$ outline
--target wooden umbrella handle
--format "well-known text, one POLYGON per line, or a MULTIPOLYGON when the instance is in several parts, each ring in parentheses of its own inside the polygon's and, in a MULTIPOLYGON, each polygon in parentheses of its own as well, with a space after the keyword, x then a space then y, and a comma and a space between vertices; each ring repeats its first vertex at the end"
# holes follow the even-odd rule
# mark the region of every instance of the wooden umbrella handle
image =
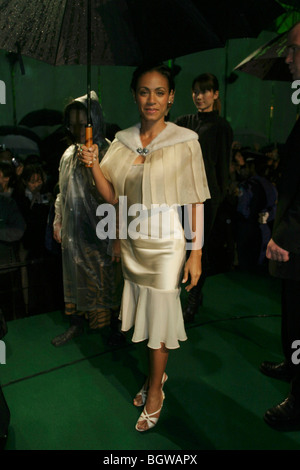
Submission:
MULTIPOLYGON (((86 126, 85 144, 88 148, 92 146, 93 144, 93 130, 92 125, 90 125, 86 126)), ((87 167, 92 167, 93 165, 93 163, 89 164, 84 165, 87 167)))

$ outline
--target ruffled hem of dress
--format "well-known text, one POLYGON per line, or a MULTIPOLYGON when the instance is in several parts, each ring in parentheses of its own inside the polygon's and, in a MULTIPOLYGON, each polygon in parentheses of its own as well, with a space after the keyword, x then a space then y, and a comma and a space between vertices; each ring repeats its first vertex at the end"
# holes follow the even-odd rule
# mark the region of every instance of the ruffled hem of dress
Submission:
POLYGON ((122 331, 126 332, 134 326, 132 341, 137 343, 148 340, 147 346, 152 349, 160 349, 163 342, 167 349, 176 349, 180 347, 179 341, 184 341, 188 339, 185 331, 180 299, 180 289, 168 291, 157 289, 151 287, 139 285, 125 279, 124 284, 121 308, 119 318, 122 322, 122 331))

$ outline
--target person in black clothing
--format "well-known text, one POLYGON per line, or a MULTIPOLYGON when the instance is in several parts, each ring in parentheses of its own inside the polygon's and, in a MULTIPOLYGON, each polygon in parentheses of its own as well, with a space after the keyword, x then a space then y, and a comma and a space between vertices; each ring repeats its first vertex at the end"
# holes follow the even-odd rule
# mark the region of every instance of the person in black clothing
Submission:
POLYGON ((41 313, 42 309, 47 310, 51 296, 48 290, 41 288, 41 286, 49 285, 47 277, 47 267, 45 263, 46 256, 45 237, 47 222, 51 199, 51 195, 43 192, 43 187, 46 180, 46 175, 41 165, 35 164, 25 164, 22 174, 17 183, 12 194, 25 221, 26 227, 24 234, 21 240, 19 254, 21 262, 27 263, 26 267, 22 268, 22 277, 24 298, 27 314, 34 314, 41 313))
MULTIPOLYGON (((0 193, 0 321, 1 319, 1 309, 6 320, 12 320, 20 316, 23 309, 24 309, 21 286, 21 282, 18 269, 14 266, 18 261, 18 254, 19 242, 23 235, 25 230, 25 222, 14 199, 4 194, 6 193, 0 193)), ((0 331, 1 329, 1 320, 0 322, 0 331)))
POLYGON ((36 259, 44 255, 45 245, 44 240, 48 214, 50 205, 51 195, 43 192, 43 186, 46 180, 46 176, 41 165, 35 164, 27 164, 24 169, 21 178, 14 190, 12 196, 15 200, 19 208, 26 223, 26 229, 22 241, 24 247, 28 252, 29 259, 36 259))
POLYGON ((271 237, 271 231, 276 211, 277 191, 274 185, 264 176, 267 166, 267 159, 263 154, 249 150, 244 150, 242 154, 245 159, 245 165, 244 178, 240 180, 237 189, 238 189, 236 213, 236 239, 238 260, 239 268, 241 269, 257 271, 265 266, 266 259, 265 255, 267 245, 271 237))
MULTIPOLYGON (((271 240, 267 248, 267 256, 270 260, 270 274, 280 279, 282 283, 281 306, 281 338, 284 360, 280 364, 265 360, 261 365, 261 371, 268 376, 290 382, 290 388, 288 396, 283 402, 266 411, 264 419, 269 426, 281 431, 300 430, 300 364, 299 355, 300 325, 300 209, 300 122, 298 118, 286 143, 285 150, 282 156, 282 172, 278 187, 278 202, 271 240)), ((300 21, 288 32, 288 41, 286 62, 289 66, 293 80, 300 79, 300 21)))
POLYGON ((228 185, 231 149, 233 138, 233 132, 228 122, 220 116, 219 84, 217 78, 213 75, 209 73, 205 73, 198 76, 193 80, 192 87, 192 95, 194 103, 198 111, 196 114, 191 114, 178 117, 175 122, 177 125, 188 128, 198 133, 199 141, 201 146, 211 199, 206 201, 204 205, 204 214, 205 224, 204 235, 205 245, 203 249, 202 262, 202 274, 197 286, 192 289, 189 294, 187 305, 183 313, 185 322, 187 323, 193 320, 201 301, 201 291, 207 276, 214 272, 213 261, 215 240, 217 239, 217 235, 212 237, 213 233, 213 227, 221 204, 224 199, 228 185))

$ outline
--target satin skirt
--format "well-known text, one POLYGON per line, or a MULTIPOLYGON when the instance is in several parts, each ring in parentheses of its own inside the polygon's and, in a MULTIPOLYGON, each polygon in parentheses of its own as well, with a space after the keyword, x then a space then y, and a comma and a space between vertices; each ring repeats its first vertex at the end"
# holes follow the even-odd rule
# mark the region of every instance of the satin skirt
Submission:
POLYGON ((163 342, 167 349, 175 349, 179 347, 179 341, 185 341, 187 337, 185 331, 180 298, 180 284, 186 256, 184 232, 176 209, 166 208, 159 218, 156 212, 146 211, 140 217, 139 236, 131 229, 129 222, 127 238, 121 240, 121 255, 124 280, 124 285, 120 315, 123 331, 128 331, 134 326, 132 341, 137 342, 148 340, 147 346, 152 349, 160 349, 163 342))

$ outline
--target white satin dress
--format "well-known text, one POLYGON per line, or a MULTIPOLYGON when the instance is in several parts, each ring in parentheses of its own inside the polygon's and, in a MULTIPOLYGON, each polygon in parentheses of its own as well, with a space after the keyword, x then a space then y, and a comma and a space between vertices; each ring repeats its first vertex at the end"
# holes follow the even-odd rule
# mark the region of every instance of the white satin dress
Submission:
POLYGON ((131 209, 133 204, 139 203, 145 205, 142 214, 124 215, 124 211, 120 211, 125 222, 121 220, 122 229, 120 233, 122 267, 124 279, 124 285, 120 315, 123 331, 127 331, 134 327, 132 342, 147 341, 148 348, 159 349, 162 342, 169 349, 179 348, 179 341, 187 340, 182 313, 180 298, 180 287, 186 255, 186 242, 177 207, 194 203, 203 202, 210 197, 201 149, 198 140, 198 134, 190 130, 178 126, 167 121, 165 129, 153 139, 146 149, 143 149, 140 137, 140 124, 118 132, 115 139, 100 164, 104 176, 113 185, 116 199, 121 203, 123 197, 127 198, 127 210, 131 209), (145 157, 144 163, 138 165, 134 163, 141 152, 145 157), (159 206, 159 212, 164 204, 164 211, 158 216, 152 206, 159 206), (124 226, 129 236, 122 237, 124 226))
MULTIPOLYGON (((132 341, 137 342, 148 340, 147 347, 158 350, 163 342, 168 349, 174 349, 179 347, 179 341, 187 340, 183 319, 180 298, 180 284, 186 256, 184 233, 177 210, 173 208, 166 207, 163 213, 147 209, 141 212, 137 212, 137 217, 142 223, 136 225, 134 216, 128 218, 128 237, 121 240, 121 255, 124 280, 124 286, 120 316, 123 331, 128 331, 134 326, 132 341)), ((128 208, 138 202, 142 203, 142 184, 144 164, 133 164, 127 176, 125 183, 125 191, 128 208)))

